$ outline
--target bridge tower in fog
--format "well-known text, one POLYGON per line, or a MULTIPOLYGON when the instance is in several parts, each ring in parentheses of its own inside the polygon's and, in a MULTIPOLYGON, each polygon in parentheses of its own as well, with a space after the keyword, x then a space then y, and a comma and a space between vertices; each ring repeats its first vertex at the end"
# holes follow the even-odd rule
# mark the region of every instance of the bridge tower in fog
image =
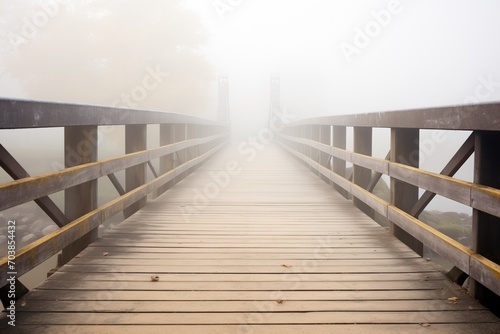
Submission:
POLYGON ((218 112, 217 119, 219 122, 228 123, 230 122, 229 101, 228 80, 228 75, 220 75, 218 79, 218 112))

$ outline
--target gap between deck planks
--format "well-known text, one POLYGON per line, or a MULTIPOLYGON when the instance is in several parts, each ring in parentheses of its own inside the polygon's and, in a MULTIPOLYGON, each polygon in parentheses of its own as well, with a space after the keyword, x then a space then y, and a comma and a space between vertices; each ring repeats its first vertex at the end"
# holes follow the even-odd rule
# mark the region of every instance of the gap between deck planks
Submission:
MULTIPOLYGON (((221 333, 403 333, 499 333, 499 320, 457 287, 447 281, 434 265, 423 260, 284 152, 272 145, 248 163, 232 146, 217 155, 194 173, 93 244, 19 302, 16 331, 39 333, 221 333), (240 164, 241 172, 227 179, 220 174, 232 160, 240 164), (159 282, 151 282, 151 275, 159 275, 159 282), (219 185, 214 180, 213 175, 219 175, 219 185)), ((7 319, 2 318, 3 329, 7 319)))

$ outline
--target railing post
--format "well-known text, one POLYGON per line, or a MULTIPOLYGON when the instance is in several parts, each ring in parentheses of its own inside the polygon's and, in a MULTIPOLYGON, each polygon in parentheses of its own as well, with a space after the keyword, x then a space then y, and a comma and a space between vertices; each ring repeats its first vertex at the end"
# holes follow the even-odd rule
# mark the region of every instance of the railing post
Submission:
MULTIPOLYGON (((393 128, 391 131, 391 161, 419 168, 419 129, 407 129, 393 128)), ((397 179, 391 177, 391 203, 395 206, 409 213, 418 200, 418 187, 397 179)), ((391 223, 389 228, 393 234, 421 256, 423 256, 423 244, 395 224, 391 223)))
MULTIPOLYGON (((354 152, 370 156, 372 155, 372 128, 366 127, 354 127, 353 132, 354 147, 354 152)), ((353 181, 356 185, 360 186, 365 189, 366 189, 369 184, 371 180, 371 170, 366 168, 354 165, 353 168, 353 181)), ((353 204, 370 217, 374 217, 374 210, 357 198, 353 196, 353 204)))
MULTIPOLYGON (((333 146, 340 149, 346 149, 346 126, 333 126, 333 146)), ((333 172, 345 178, 346 174, 346 163, 344 160, 334 157, 333 160, 333 172)), ((338 185, 334 184, 334 188, 345 198, 348 198, 349 195, 348 192, 338 185)))
MULTIPOLYGON (((500 132, 477 131, 475 138, 475 156, 474 183, 500 189, 500 179, 498 175, 500 168, 500 155, 498 149, 498 144, 500 141, 500 132)), ((491 215, 481 211, 474 209, 473 214, 472 239, 472 249, 477 253, 487 258, 496 263, 500 263, 500 218, 491 215)), ((471 295, 479 300, 485 305, 490 308, 498 310, 500 307, 500 297, 476 281, 472 280, 470 286, 471 295)))
MULTIPOLYGON (((195 139, 198 137, 198 130, 197 125, 193 124, 186 124, 186 140, 195 139)), ((197 146, 193 146, 195 147, 190 147, 186 149, 187 160, 190 160, 195 158, 199 155, 197 146)), ((189 169, 185 174, 186 176, 190 174, 196 167, 189 169)))
MULTIPOLYGON (((98 149, 97 126, 76 126, 72 127, 65 127, 64 133, 65 155, 65 167, 67 168, 97 161, 97 155, 98 149)), ((65 207, 64 211, 67 218, 72 221, 80 217, 97 208, 97 180, 92 180, 65 190, 65 207)), ((98 238, 98 229, 96 228, 63 249, 61 256, 58 259, 58 266, 62 266, 68 262, 98 238)))
MULTIPOLYGON (((175 143, 180 142, 186 140, 186 124, 175 124, 174 126, 174 130, 173 134, 175 143)), ((175 165, 174 163, 174 168, 175 168, 185 163, 187 158, 186 149, 181 149, 176 152, 177 158, 175 165)), ((174 184, 176 184, 182 180, 184 178, 185 174, 183 173, 175 178, 174 180, 174 184)))
MULTIPOLYGON (((314 141, 319 142, 321 141, 321 126, 319 125, 311 125, 310 128, 310 139, 314 141)), ((319 164, 321 164, 321 157, 320 150, 311 147, 310 150, 311 154, 310 158, 319 164)), ((320 173, 313 168, 312 169, 313 173, 317 175, 317 176, 321 176, 321 173, 320 173)))
MULTIPOLYGON (((173 143, 173 124, 160 124, 160 146, 168 145, 173 143)), ((169 154, 164 156, 159 159, 160 167, 160 176, 168 172, 173 169, 174 161, 174 154, 169 154)), ((160 196, 168 190, 172 186, 171 182, 169 182, 158 189, 156 197, 160 196)))
MULTIPOLYGON (((323 126, 319 126, 319 133, 320 131, 319 140, 320 142, 329 146, 331 145, 331 126, 327 125, 321 125, 323 126)), ((329 165, 330 155, 326 153, 320 151, 319 156, 319 161, 320 165, 324 167, 329 168, 329 165)), ((331 184, 331 181, 327 178, 325 177, 321 174, 319 174, 324 182, 331 184)))
MULTIPOLYGON (((147 150, 147 125, 138 124, 140 125, 126 125, 125 130, 125 150, 126 154, 133 153, 138 151, 147 150)), ((127 168, 125 173, 126 185, 126 192, 131 191, 145 183, 146 177, 146 164, 139 164, 139 165, 127 168)), ((124 210, 125 219, 129 217, 145 205, 147 201, 147 197, 144 197, 124 210)))

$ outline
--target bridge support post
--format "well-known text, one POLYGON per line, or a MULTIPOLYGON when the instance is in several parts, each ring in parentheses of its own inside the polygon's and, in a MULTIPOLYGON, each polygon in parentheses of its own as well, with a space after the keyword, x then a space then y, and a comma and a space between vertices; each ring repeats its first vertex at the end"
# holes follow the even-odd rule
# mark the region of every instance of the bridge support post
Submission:
MULTIPOLYGON (((140 124, 138 125, 126 125, 125 130, 125 148, 126 154, 133 153, 138 151, 147 150, 147 125, 140 124)), ((139 164, 139 165, 127 168, 125 173, 126 185, 126 192, 131 191, 140 186, 144 185, 146 178, 146 164, 139 164)), ((147 197, 144 197, 124 210, 125 219, 129 217, 145 205, 147 201, 147 197)))
MULTIPOLYGON (((193 124, 186 124, 186 140, 194 139, 198 138, 198 126, 193 124)), ((195 147, 190 147, 185 150, 186 157, 186 161, 196 158, 199 155, 197 146, 193 146, 195 147)), ((185 172, 186 176, 192 173, 196 167, 194 167, 185 172)))
MULTIPOLYGON (((500 178, 498 175, 500 168, 500 155, 498 151, 498 144, 500 141, 500 132, 477 131, 475 138, 475 154, 474 183, 496 188, 500 188, 500 178)), ((500 263, 500 218, 491 215, 481 211, 474 209, 473 214, 472 241, 472 249, 477 253, 497 263, 500 263)), ((487 288, 475 281, 471 279, 470 289, 471 295, 476 298, 486 306, 500 314, 500 297, 487 288)))
MULTIPOLYGON (((174 137, 174 142, 181 142, 185 140, 186 140, 187 136, 186 135, 186 124, 175 124, 173 133, 174 137)), ((177 167, 183 164, 187 161, 187 154, 186 149, 182 149, 176 152, 177 156, 177 162, 174 167, 177 167)), ((184 172, 182 175, 180 175, 174 179, 174 184, 176 184, 182 180, 185 176, 184 172)))
MULTIPOLYGON (((354 134, 354 152, 370 156, 372 155, 372 128, 366 127, 354 127, 353 136, 354 134)), ((353 168, 353 181, 356 185, 360 186, 365 189, 367 188, 371 180, 371 170, 363 167, 354 165, 353 168)), ((353 196, 353 204, 357 207, 367 215, 372 218, 374 217, 374 210, 357 198, 353 196)))
MULTIPOLYGON (((303 133, 303 138, 310 140, 312 139, 311 135, 312 129, 310 125, 304 125, 303 127, 302 125, 303 133)), ((312 158, 312 149, 310 146, 306 145, 304 147, 304 153, 308 158, 312 158)), ((312 171, 312 167, 307 164, 305 164, 307 168, 311 171, 312 171)))
MULTIPOLYGON (((160 124, 160 146, 168 145, 173 143, 173 124, 160 124)), ((169 154, 164 156, 159 159, 160 167, 160 175, 162 175, 173 169, 174 163, 174 154, 169 154)), ((159 188, 156 195, 158 197, 165 193, 172 185, 170 181, 167 184, 159 188)))
MULTIPOLYGON (((97 126, 76 126, 72 127, 65 127, 64 134, 65 156, 65 167, 67 168, 97 161, 98 144, 98 136, 97 126)), ((92 180, 65 190, 65 216, 72 221, 80 217, 97 208, 97 180, 92 180)), ((58 267, 64 265, 86 248, 87 246, 98 238, 98 229, 96 228, 63 249, 61 254, 58 259, 58 267)))
MULTIPOLYGON (((393 128, 391 131, 391 146, 390 159, 391 161, 419 168, 419 129, 409 129, 393 128)), ((391 203, 395 206, 405 211, 405 212, 410 213, 413 207, 418 202, 418 187, 391 177, 391 203)), ((423 256, 423 244, 408 233, 393 223, 390 223, 390 229, 392 234, 402 241, 413 250, 421 256, 423 256)))
MULTIPOLYGON (((311 125, 310 128, 310 139, 316 142, 321 142, 321 126, 311 125)), ((310 150, 310 158, 317 163, 321 164, 321 151, 315 148, 311 147, 310 150)), ((319 177, 321 176, 321 173, 320 173, 313 168, 312 169, 313 173, 319 177)))
MULTIPOLYGON (((319 141, 324 144, 331 146, 331 126, 328 125, 324 125, 319 127, 320 136, 319 137, 319 141)), ((330 155, 326 153, 322 152, 319 152, 319 163, 324 167, 329 168, 330 155)), ((327 178, 320 174, 322 180, 330 185, 331 185, 332 182, 327 178)))
MULTIPOLYGON (((333 146, 340 149, 346 149, 346 126, 333 126, 333 146)), ((346 161, 335 157, 333 159, 333 172, 345 178, 346 176, 346 161)), ((348 192, 341 187, 335 184, 334 187, 343 197, 347 199, 349 195, 348 192)))

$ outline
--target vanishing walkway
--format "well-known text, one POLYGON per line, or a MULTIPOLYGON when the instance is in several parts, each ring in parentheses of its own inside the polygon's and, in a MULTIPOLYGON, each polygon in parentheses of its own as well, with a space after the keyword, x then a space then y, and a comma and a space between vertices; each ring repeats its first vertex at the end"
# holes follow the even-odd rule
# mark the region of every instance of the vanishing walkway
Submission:
POLYGON ((16 326, 18 332, 45 333, 363 333, 377 334, 398 333, 499 333, 499 320, 446 279, 433 264, 422 259, 311 173, 281 149, 270 146, 249 163, 230 146, 188 177, 93 244, 19 302, 16 326), (237 167, 231 160, 238 162, 241 171, 227 179, 219 171, 237 167), (219 175, 219 186, 214 183, 210 171, 219 175), (158 276, 158 281, 152 281, 152 276, 158 276))

